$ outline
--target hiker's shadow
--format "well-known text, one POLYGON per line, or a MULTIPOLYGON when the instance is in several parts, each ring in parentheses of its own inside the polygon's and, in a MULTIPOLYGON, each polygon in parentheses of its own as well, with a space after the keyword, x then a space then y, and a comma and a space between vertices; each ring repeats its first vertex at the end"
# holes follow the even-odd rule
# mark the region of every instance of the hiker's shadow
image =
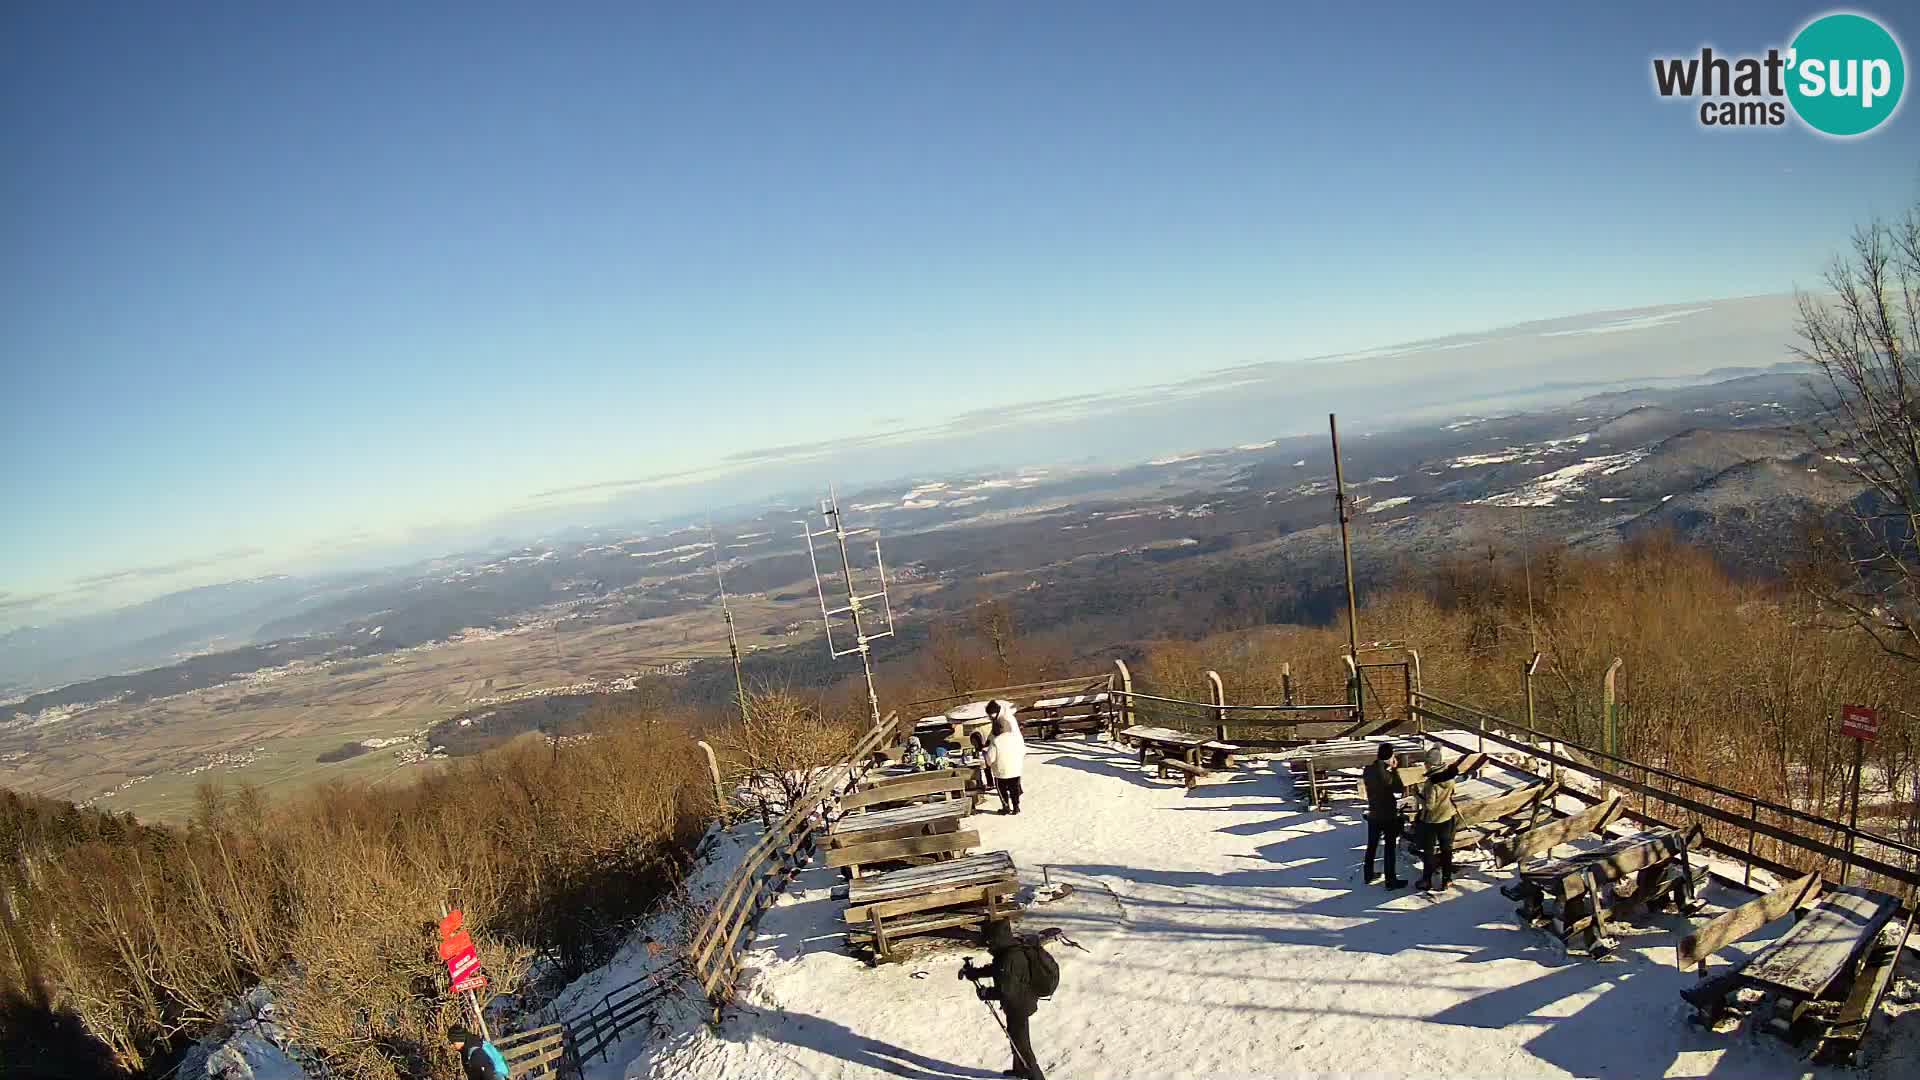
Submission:
MULTIPOLYGON (((734 1026, 728 1035, 743 1038, 757 1038, 798 1047, 886 1075, 916 1080, 968 1080, 1000 1077, 999 1071, 944 1062, 853 1031, 841 1024, 819 1016, 788 1010, 777 1013, 751 1014, 751 1022, 734 1026)), ((789 1058, 795 1066, 804 1067, 800 1061, 789 1058)))

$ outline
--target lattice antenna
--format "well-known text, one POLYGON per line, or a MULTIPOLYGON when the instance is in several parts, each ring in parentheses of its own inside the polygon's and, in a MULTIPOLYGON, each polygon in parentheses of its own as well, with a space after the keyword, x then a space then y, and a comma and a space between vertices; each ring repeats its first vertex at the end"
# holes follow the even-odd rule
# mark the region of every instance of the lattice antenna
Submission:
POLYGON ((878 727, 881 717, 870 659, 870 642, 894 635, 894 625, 884 566, 878 540, 874 540, 875 566, 879 584, 877 591, 864 594, 859 592, 847 545, 848 538, 870 532, 866 529, 847 530, 836 494, 830 486, 829 498, 821 500, 819 514, 828 523, 825 528, 814 531, 806 520, 798 521, 807 546, 830 655, 835 659, 858 653, 863 666, 873 724, 878 727), (814 540, 829 535, 834 536, 842 568, 846 600, 845 605, 830 608, 825 598, 825 580, 820 573, 814 540), (885 617, 885 631, 868 629, 861 616, 875 599, 879 601, 878 609, 885 617), (850 625, 854 641, 850 647, 842 648, 834 641, 835 619, 843 616, 850 625))

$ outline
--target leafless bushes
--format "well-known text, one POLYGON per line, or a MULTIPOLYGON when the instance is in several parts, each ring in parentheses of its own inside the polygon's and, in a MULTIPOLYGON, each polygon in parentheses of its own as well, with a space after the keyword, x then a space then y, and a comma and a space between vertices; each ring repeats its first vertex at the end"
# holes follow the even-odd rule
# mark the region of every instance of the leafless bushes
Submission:
MULTIPOLYGON (((1426 688, 1517 720, 1524 716, 1524 668, 1536 638, 1545 659, 1535 679, 1538 724, 1590 747, 1603 743, 1602 677, 1614 657, 1622 657, 1620 747, 1625 756, 1826 816, 1845 818, 1841 806, 1853 745, 1836 731, 1840 705, 1855 703, 1879 708, 1883 734, 1869 748, 1863 823, 1912 836, 1920 831, 1920 667, 1893 657, 1864 632, 1823 624, 1818 600, 1802 589, 1735 581, 1704 552, 1654 535, 1617 552, 1582 557, 1552 550, 1534 552, 1532 620, 1518 558, 1464 560, 1432 568, 1425 580, 1376 599, 1361 611, 1363 638, 1403 640, 1421 649, 1426 688)), ((1341 628, 1274 628, 1154 647, 1141 668, 1142 689, 1204 702, 1203 669, 1220 671, 1232 702, 1279 701, 1279 666, 1292 662, 1298 700, 1323 703, 1344 700, 1341 628)))
MULTIPOLYGON (((537 954, 556 960, 560 973, 577 973, 601 959, 617 931, 675 885, 684 855, 713 808, 697 752, 679 729, 614 718, 593 740, 568 747, 527 742, 470 760, 403 788, 331 785, 289 802, 270 804, 251 792, 204 791, 194 822, 183 832, 142 831, 119 843, 98 837, 66 846, 24 837, 31 872, 7 868, 51 1005, 77 1016, 125 1070, 140 1069, 175 1037, 214 1026, 235 997, 262 980, 275 987, 282 1018, 302 1046, 326 1058, 341 1076, 377 1078, 454 1075, 439 1033, 457 1017, 432 941, 443 899, 451 898, 465 910, 495 994, 519 990, 537 954)), ((3 990, 23 994, 24 975, 3 990)))

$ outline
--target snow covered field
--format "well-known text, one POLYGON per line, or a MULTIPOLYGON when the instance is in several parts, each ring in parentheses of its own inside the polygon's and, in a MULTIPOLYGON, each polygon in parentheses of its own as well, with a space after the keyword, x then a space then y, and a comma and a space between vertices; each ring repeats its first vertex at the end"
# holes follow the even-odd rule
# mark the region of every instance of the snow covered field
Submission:
MULTIPOLYGON (((1358 867, 1365 833, 1354 801, 1327 812, 1304 812, 1285 780, 1262 765, 1232 782, 1215 780, 1191 791, 1149 778, 1123 750, 1076 740, 1037 745, 1028 762, 1026 812, 1015 820, 986 811, 971 819, 987 850, 1009 850, 1027 883, 1068 882, 1074 895, 1030 909, 1025 930, 1058 926, 1085 951, 1055 944, 1063 987, 1034 1020, 1035 1044, 1050 1077, 1058 1078, 1295 1076, 1323 1074, 1454 1076, 1912 1076, 1918 1009, 1875 1031, 1861 1073, 1808 1068, 1792 1048, 1770 1037, 1705 1032, 1688 1025, 1678 991, 1693 980, 1672 967, 1673 948, 1689 924, 1677 915, 1635 916, 1614 960, 1569 956, 1551 938, 1519 927, 1495 887, 1504 876, 1466 865, 1451 892, 1434 898, 1361 886, 1358 867)), ((876 969, 844 952, 834 871, 807 869, 760 923, 738 1005, 719 1030, 689 1025, 626 1064, 590 1065, 588 1079, 729 1080, 896 1077, 933 1080, 997 1076, 1009 1059, 1000 1031, 957 974, 963 955, 985 959, 984 948, 953 946, 876 969)), ((1731 891, 1710 898, 1737 904, 1747 895, 1731 891)), ((1912 998, 1910 976, 1895 993, 1912 998)), ((1733 948, 1757 949, 1765 935, 1733 948)))

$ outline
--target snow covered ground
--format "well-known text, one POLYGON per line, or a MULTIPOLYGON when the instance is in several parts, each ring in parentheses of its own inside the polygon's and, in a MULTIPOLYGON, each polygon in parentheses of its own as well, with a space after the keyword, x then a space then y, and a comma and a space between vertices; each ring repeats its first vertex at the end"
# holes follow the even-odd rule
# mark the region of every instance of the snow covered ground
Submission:
MULTIPOLYGON (((1053 1078, 1294 1076, 1320 1074, 1456 1076, 1705 1076, 1754 1078, 1857 1074, 1809 1068, 1792 1048, 1770 1037, 1709 1033, 1688 1025, 1678 991, 1694 978, 1674 970, 1672 949, 1689 925, 1678 915, 1636 916, 1615 958, 1602 962, 1568 954, 1549 937, 1517 926, 1496 872, 1465 866, 1452 892, 1432 898, 1365 887, 1358 879, 1364 829, 1354 801, 1327 812, 1305 812, 1285 779, 1264 766, 1189 791, 1141 772, 1130 755, 1100 742, 1037 744, 1028 761, 1026 811, 1015 820, 984 811, 969 821, 982 832, 983 849, 1012 851, 1026 883, 1069 882, 1073 896, 1033 907, 1023 925, 1030 931, 1057 926, 1085 950, 1056 945, 1063 987, 1034 1020, 1036 1048, 1053 1078)), ((636 1040, 631 1062, 589 1066, 588 1079, 739 1080, 894 1076, 930 1080, 996 1076, 1009 1063, 1005 1044, 987 1011, 956 978, 962 957, 985 950, 959 944, 876 969, 844 952, 835 873, 814 867, 764 916, 749 952, 740 1003, 718 1030, 694 1024, 651 1046, 636 1040)), ((1912 1075, 1920 1010, 1912 1010, 1875 1034, 1864 1055, 1867 1075, 1912 1075)), ((1738 904, 1747 895, 1731 891, 1711 899, 1738 904)), ((1896 994, 1915 997, 1910 978, 1896 994)))

